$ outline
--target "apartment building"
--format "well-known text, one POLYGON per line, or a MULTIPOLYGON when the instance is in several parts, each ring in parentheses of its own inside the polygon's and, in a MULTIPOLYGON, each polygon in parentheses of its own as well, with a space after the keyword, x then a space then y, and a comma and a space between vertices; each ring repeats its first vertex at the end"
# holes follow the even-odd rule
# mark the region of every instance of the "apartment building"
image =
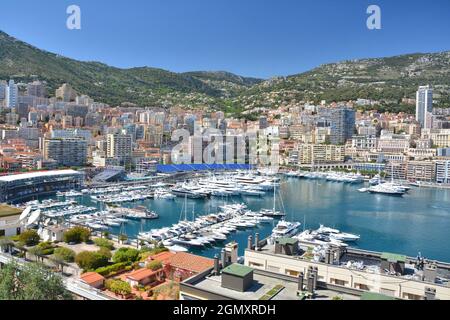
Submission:
POLYGON ((333 163, 337 163, 344 162, 345 158, 345 147, 343 146, 330 145, 318 144, 300 144, 299 147, 299 164, 314 164, 333 163))
POLYGON ((84 139, 74 138, 55 138, 53 139, 45 139, 43 148, 44 152, 44 159, 47 160, 51 159, 56 161, 60 166, 82 166, 86 165, 87 159, 87 143, 84 139))

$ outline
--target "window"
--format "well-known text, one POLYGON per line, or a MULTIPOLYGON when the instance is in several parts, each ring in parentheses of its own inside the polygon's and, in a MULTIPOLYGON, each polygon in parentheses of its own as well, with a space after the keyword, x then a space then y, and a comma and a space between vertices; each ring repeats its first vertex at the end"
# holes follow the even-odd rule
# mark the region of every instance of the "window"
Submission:
POLYGON ((363 290, 366 291, 370 291, 370 287, 365 284, 355 283, 354 285, 355 289, 363 290))
POLYGON ((264 266, 265 265, 253 262, 249 262, 249 266, 252 267, 259 268, 263 268, 264 266))
POLYGON ((346 285, 348 282, 344 280, 336 279, 331 278, 330 281, 333 284, 340 286, 346 286, 346 285))
POLYGON ((414 300, 422 300, 423 298, 422 296, 409 293, 405 292, 403 294, 403 299, 414 300))
POLYGON ((4 237, 5 235, 5 230, 0 230, 0 237, 4 237))
POLYGON ((16 230, 16 235, 20 235, 21 233, 21 229, 19 226, 16 230))
POLYGON ((300 272, 292 270, 290 270, 286 269, 286 274, 294 277, 298 277, 300 273, 300 272))

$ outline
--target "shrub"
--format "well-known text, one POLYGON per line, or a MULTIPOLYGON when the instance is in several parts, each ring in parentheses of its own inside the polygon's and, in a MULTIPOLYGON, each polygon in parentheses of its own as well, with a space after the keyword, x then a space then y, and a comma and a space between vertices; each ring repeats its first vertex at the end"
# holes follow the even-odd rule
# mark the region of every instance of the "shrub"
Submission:
POLYGON ((155 271, 161 269, 163 266, 161 262, 157 260, 154 260, 152 261, 147 264, 147 268, 153 271, 155 271))
POLYGON ((52 255, 54 252, 56 248, 52 243, 48 242, 43 242, 37 245, 37 246, 41 251, 41 255, 52 255))
POLYGON ((63 236, 64 242, 68 243, 72 243, 72 242, 76 243, 87 242, 90 240, 90 230, 86 228, 78 226, 76 226, 66 231, 63 236))
POLYGON ((130 266, 127 264, 129 263, 117 263, 112 265, 99 268, 94 271, 96 272, 103 276, 110 276, 118 273, 124 271, 126 271, 126 267, 130 266))
POLYGON ((113 250, 114 248, 114 246, 112 242, 106 239, 98 238, 94 240, 94 242, 98 247, 102 248, 106 248, 110 250, 113 250))
POLYGON ((74 251, 70 249, 62 247, 60 248, 56 248, 54 252, 54 256, 63 261, 68 262, 70 263, 75 261, 75 257, 76 255, 74 251))
POLYGON ((81 252, 75 257, 75 261, 79 267, 83 269, 84 270, 94 270, 104 266, 108 265, 109 261, 109 257, 103 252, 100 250, 96 252, 91 252, 87 251, 81 252))
POLYGON ((110 279, 105 282, 105 287, 109 290, 116 294, 125 295, 129 295, 132 291, 130 284, 124 281, 120 280, 114 280, 110 279))
POLYGON ((123 262, 136 262, 139 258, 139 251, 135 249, 129 248, 121 248, 115 253, 113 257, 113 261, 116 263, 123 262))
POLYGON ((34 246, 38 244, 40 240, 40 238, 36 230, 27 230, 19 235, 19 242, 23 245, 30 246, 34 246))

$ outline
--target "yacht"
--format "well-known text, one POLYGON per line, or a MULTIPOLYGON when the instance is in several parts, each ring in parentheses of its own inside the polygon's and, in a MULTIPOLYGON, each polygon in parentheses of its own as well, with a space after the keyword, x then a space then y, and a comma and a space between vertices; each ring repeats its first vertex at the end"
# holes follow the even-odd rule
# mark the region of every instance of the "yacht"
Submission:
POLYGON ((318 234, 324 234, 328 236, 333 239, 346 242, 352 242, 356 241, 360 239, 360 236, 358 235, 348 233, 344 233, 339 230, 327 227, 320 225, 319 230, 318 228, 315 232, 318 234))
POLYGON ((207 194, 194 191, 195 190, 188 189, 184 187, 176 187, 171 190, 173 194, 179 197, 186 197, 190 199, 197 199, 206 198, 207 196, 207 194))
POLYGON ((154 197, 155 199, 168 200, 173 200, 177 197, 175 195, 164 189, 156 189, 154 193, 154 197))
POLYGON ((389 185, 384 184, 380 184, 375 186, 370 187, 368 191, 371 193, 388 195, 397 196, 402 196, 404 195, 406 191, 404 189, 389 185))
POLYGON ((287 215, 283 212, 277 211, 276 210, 262 209, 260 212, 263 216, 275 218, 281 218, 286 216, 287 215))
POLYGON ((291 237, 295 235, 298 231, 298 230, 301 225, 301 223, 297 222, 290 222, 283 220, 278 222, 277 226, 272 230, 272 238, 280 238, 291 237))
POLYGON ((188 249, 186 247, 179 245, 173 245, 169 246, 166 246, 167 249, 172 252, 188 252, 188 249))
POLYGON ((113 208, 109 210, 114 213, 118 213, 125 217, 129 219, 136 220, 146 219, 150 220, 159 218, 158 214, 145 208, 146 207, 139 206, 134 209, 126 208, 113 208))
POLYGON ((369 180, 369 184, 372 186, 373 186, 383 183, 383 182, 382 178, 380 174, 377 174, 377 175, 373 177, 373 178, 369 180))

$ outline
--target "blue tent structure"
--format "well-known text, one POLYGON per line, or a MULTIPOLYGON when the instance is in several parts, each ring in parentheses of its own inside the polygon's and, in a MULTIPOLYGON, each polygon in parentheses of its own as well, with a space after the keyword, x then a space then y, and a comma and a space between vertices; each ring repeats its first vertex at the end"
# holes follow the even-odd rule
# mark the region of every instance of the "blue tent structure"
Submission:
POLYGON ((181 164, 177 165, 157 165, 157 172, 159 173, 172 174, 186 172, 192 172, 213 171, 225 171, 244 170, 248 170, 252 169, 252 165, 246 164, 181 164))

